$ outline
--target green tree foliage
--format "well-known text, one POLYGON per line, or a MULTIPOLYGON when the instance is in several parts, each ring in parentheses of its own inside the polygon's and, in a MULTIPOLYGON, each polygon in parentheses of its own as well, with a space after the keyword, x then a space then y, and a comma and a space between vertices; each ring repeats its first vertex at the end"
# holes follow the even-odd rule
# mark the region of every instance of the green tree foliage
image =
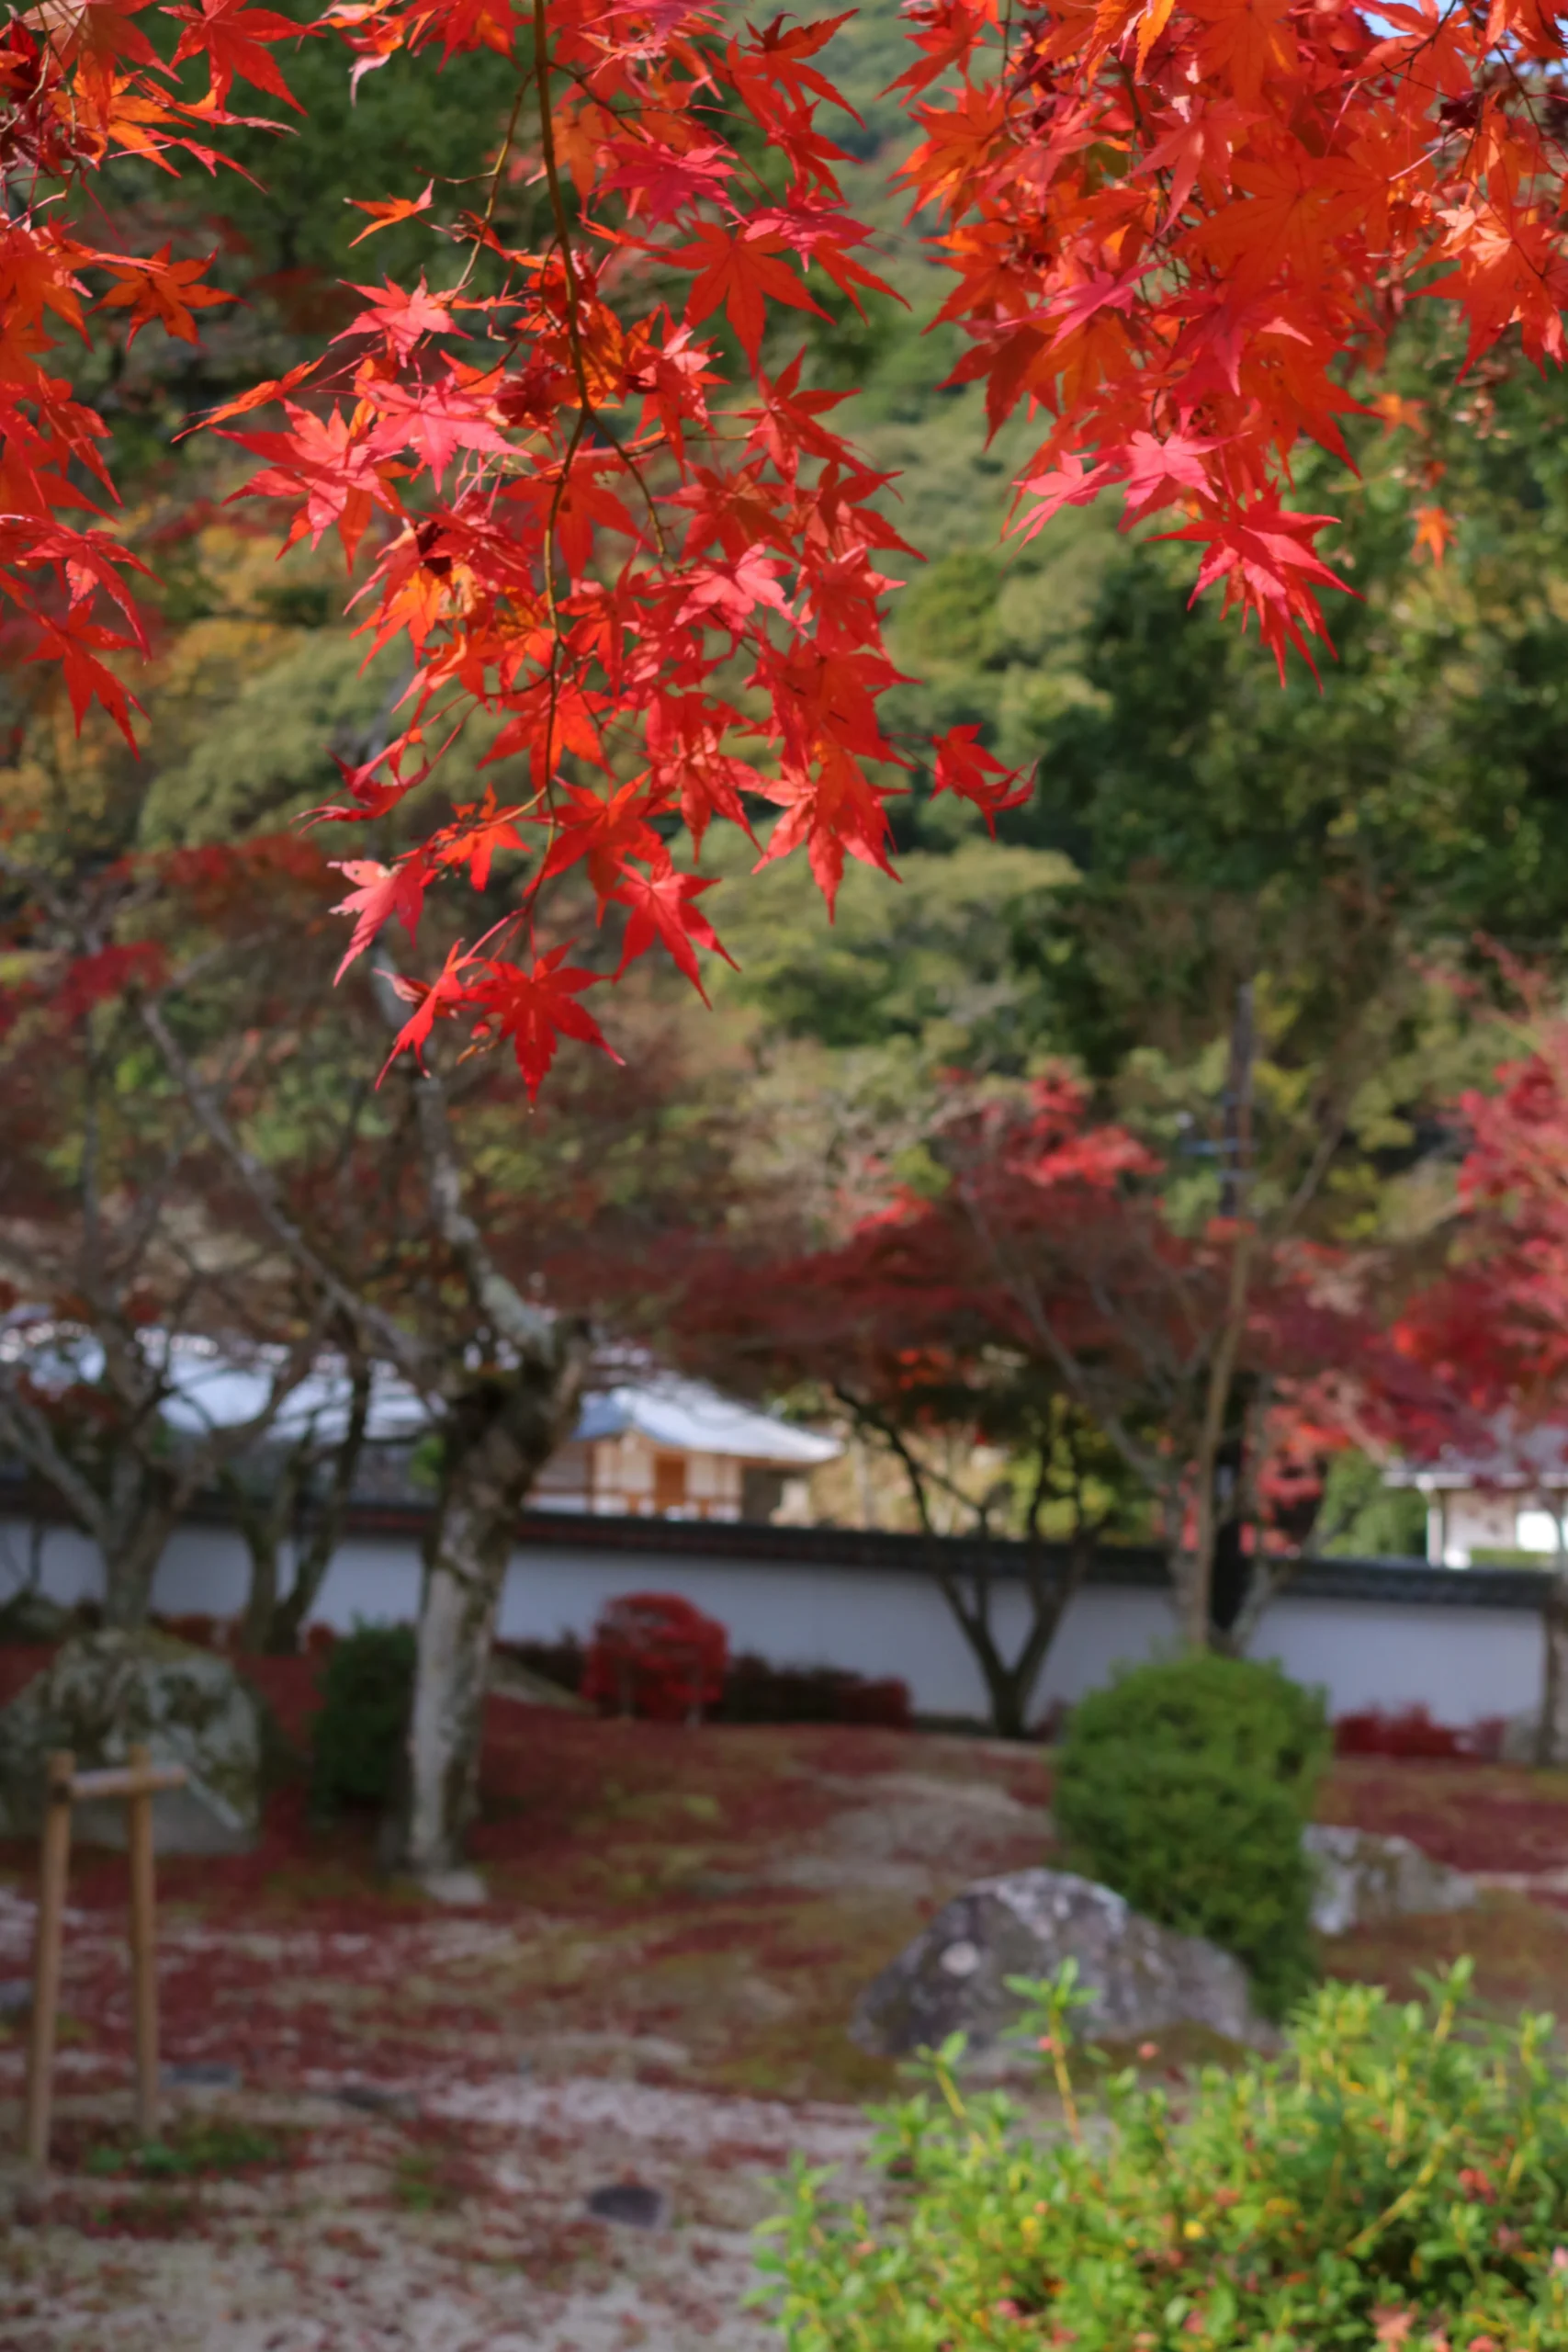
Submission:
POLYGON ((311 1724, 311 1805, 316 1814, 328 1817, 348 1807, 388 1807, 395 1801, 400 1779, 402 1750, 413 1680, 415 1645, 411 1626, 358 1623, 348 1635, 333 1643, 320 1679, 321 1704, 311 1724))

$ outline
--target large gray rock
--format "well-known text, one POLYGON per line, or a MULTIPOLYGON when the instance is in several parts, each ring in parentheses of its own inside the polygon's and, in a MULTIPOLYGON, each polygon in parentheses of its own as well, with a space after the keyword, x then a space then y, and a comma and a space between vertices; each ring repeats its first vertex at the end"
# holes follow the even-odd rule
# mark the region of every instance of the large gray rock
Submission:
MULTIPOLYGON (((153 1799, 154 1843, 161 1852, 220 1853, 249 1850, 261 1825, 261 1703, 226 1661, 159 1633, 107 1631, 77 1636, 0 1713, 0 1834, 34 1834, 39 1826, 48 1752, 68 1748, 82 1770, 125 1763, 130 1746, 144 1745, 156 1761, 180 1763, 190 1775, 186 1787, 153 1799)), ((73 1838, 86 1843, 120 1847, 125 1843, 125 1806, 115 1800, 73 1808, 73 1838)))
POLYGON ((1039 1867, 976 1883, 944 1906, 920 1935, 870 1985, 858 2002, 851 2033, 863 2047, 886 2055, 905 2055, 963 2030, 974 2052, 998 2052, 1023 2006, 1007 1988, 1008 1978, 1052 1975, 1068 1958, 1077 1962, 1079 1984, 1093 1999, 1074 2016, 1077 2030, 1089 2038, 1136 2039, 1189 2022, 1242 2042, 1267 2039, 1268 2030, 1252 2007, 1246 1973, 1238 1962, 1205 1940, 1179 1934, 1141 1917, 1113 1891, 1075 1874, 1039 1867))
POLYGON ((1303 1831, 1303 1843, 1313 1860, 1314 1876, 1312 1924, 1318 1932, 1330 1936, 1406 1914, 1440 1913, 1469 1907, 1478 1900, 1475 1881, 1430 1858, 1408 1838, 1337 1826, 1312 1825, 1303 1831))

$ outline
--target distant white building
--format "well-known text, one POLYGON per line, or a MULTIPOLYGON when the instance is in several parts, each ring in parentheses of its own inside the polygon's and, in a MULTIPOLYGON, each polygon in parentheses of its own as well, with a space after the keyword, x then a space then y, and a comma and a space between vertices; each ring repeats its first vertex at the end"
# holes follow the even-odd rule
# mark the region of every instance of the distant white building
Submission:
POLYGON ((725 1398, 701 1383, 659 1376, 589 1396, 571 1439, 551 1458, 530 1499, 534 1509, 721 1521, 802 1520, 807 1516, 809 1472, 840 1453, 838 1442, 725 1398))
MULTIPOLYGON (((532 1510, 737 1521, 807 1520, 809 1473, 841 1452, 837 1441, 725 1397, 712 1388, 638 1362, 635 1376, 586 1396, 573 1434, 550 1460, 528 1501, 532 1510)), ((170 1430, 191 1437, 246 1421, 265 1408, 269 1379, 265 1363, 237 1363, 209 1343, 181 1338, 170 1347, 164 1419, 170 1430)), ((435 1424, 423 1398, 389 1365, 375 1366, 359 1489, 387 1498, 429 1491, 433 1480, 418 1458, 435 1424)), ((311 1440, 331 1445, 346 1427, 351 1382, 341 1364, 326 1359, 288 1394, 258 1453, 311 1440)), ((34 1363, 60 1380, 98 1377, 102 1356, 94 1341, 53 1341, 48 1356, 34 1349, 34 1363)))
POLYGON ((1551 1567, 1559 1550, 1568 1550, 1568 1428, 1514 1429, 1499 1422, 1494 1447, 1473 1452, 1446 1451, 1430 1463, 1396 1465, 1385 1473, 1385 1484, 1421 1492, 1427 1506, 1427 1557, 1434 1564, 1460 1568, 1514 1561, 1551 1567))

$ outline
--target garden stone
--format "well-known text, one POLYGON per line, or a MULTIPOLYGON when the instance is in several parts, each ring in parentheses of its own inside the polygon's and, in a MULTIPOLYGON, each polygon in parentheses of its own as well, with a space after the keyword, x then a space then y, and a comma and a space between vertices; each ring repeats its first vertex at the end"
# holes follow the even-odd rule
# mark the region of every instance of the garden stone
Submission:
MULTIPOLYGON (((131 1746, 145 1746, 156 1763, 178 1763, 189 1775, 186 1787, 156 1795, 152 1808, 155 1849, 161 1853, 247 1852, 257 1840, 261 1812, 262 1724, 260 1702, 227 1661, 155 1631, 107 1630, 76 1636, 0 1713, 0 1835, 32 1836, 40 1825, 48 1753, 70 1749, 81 1771, 126 1764, 131 1746)), ((121 1801, 100 1801, 73 1807, 73 1840, 122 1849, 126 1841, 126 1807, 121 1801)))
POLYGON ((964 2030, 972 2053, 1000 2055, 1024 2005, 1006 1988, 1009 1977, 1046 1977, 1072 1958, 1090 2003, 1075 2013, 1075 2025, 1088 2039, 1136 2039, 1182 2024, 1197 2024, 1238 2042, 1266 2041, 1270 2031, 1252 2007, 1246 1973, 1238 1962, 1209 1942, 1168 1929, 1138 1915, 1114 1891, 1075 1874, 1039 1867, 976 1883, 953 1900, 861 1996, 851 2030, 863 2049, 900 2057, 964 2030))
POLYGON ((1304 1829, 1302 1841, 1314 1866, 1312 1925, 1320 1933, 1331 1936, 1407 1914, 1439 1913, 1470 1907, 1479 1899, 1475 1881, 1432 1859, 1408 1838, 1338 1826, 1313 1825, 1304 1829))
POLYGON ((596 2218, 625 2226, 647 2230, 659 2229, 666 2217, 665 2200, 659 2191, 636 2182, 617 2182, 593 2190, 586 2199, 587 2211, 596 2218))
POLYGON ((343 2104, 364 2113, 404 2115, 413 2111, 414 2103, 408 2091, 370 2083, 350 2081, 338 2086, 332 2095, 343 2104))

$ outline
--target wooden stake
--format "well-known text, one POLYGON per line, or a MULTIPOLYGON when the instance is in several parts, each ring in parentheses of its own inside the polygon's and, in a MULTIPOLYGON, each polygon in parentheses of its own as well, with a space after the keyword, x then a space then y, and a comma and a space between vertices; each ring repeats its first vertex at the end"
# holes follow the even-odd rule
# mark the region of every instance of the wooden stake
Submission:
POLYGON ((151 1754, 143 1745, 130 1747, 128 1758, 135 1786, 127 1798, 128 1849, 130 1871, 130 1940, 136 2059, 136 2126, 139 2138, 145 2143, 157 2137, 159 2075, 155 1947, 154 1876, 152 1770, 151 1754))
POLYGON ((47 1795, 41 1839, 25 2122, 25 2155, 29 2167, 40 2173, 47 2169, 50 2133, 53 2062, 60 1980, 64 1902, 71 1837, 73 1754, 60 1750, 47 1758, 47 1795))

